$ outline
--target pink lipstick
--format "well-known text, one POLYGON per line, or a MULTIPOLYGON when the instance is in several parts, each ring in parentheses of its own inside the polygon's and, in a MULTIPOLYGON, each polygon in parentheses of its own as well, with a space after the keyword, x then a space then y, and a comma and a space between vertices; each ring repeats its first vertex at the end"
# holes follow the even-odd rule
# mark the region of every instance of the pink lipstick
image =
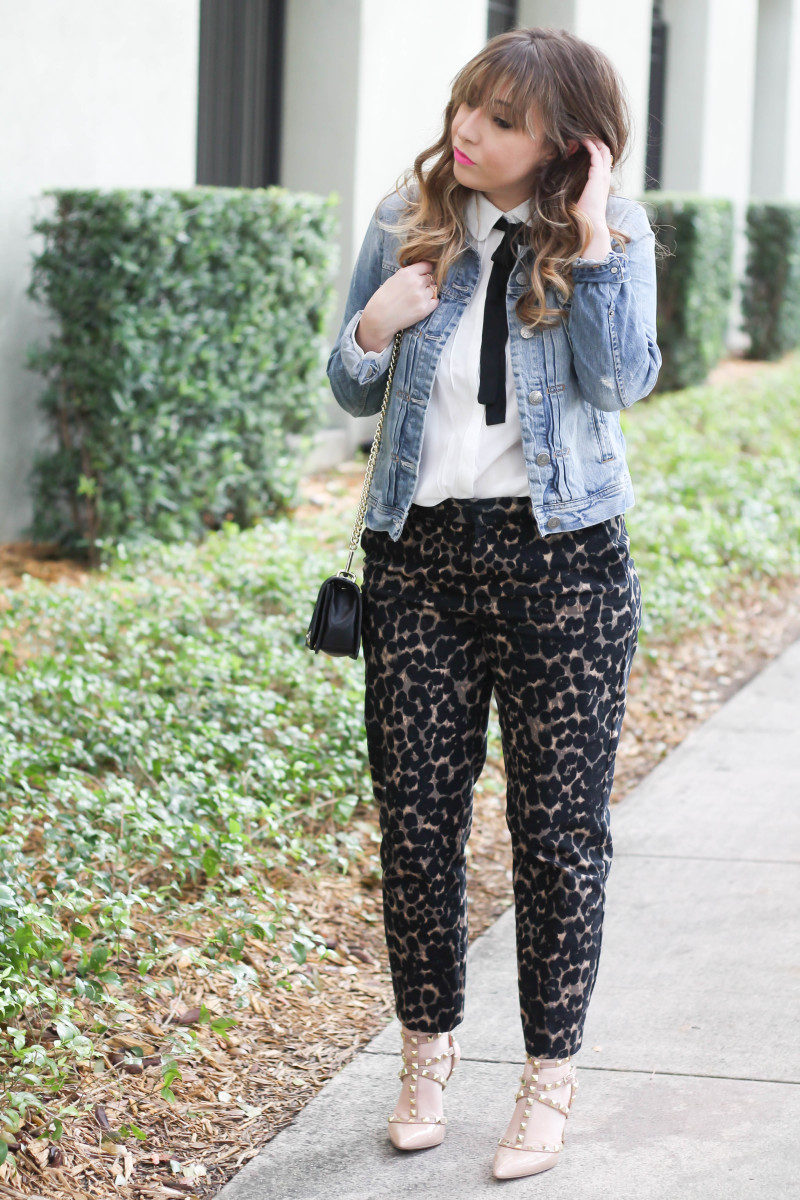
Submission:
POLYGON ((460 163, 466 165, 476 165, 471 159, 457 148, 454 146, 454 158, 460 163))

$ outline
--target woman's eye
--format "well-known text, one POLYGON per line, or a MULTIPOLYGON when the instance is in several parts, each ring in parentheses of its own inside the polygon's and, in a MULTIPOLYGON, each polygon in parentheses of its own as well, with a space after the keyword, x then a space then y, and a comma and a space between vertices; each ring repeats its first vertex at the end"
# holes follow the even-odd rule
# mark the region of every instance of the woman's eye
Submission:
MULTIPOLYGON (((512 128, 511 124, 501 117, 496 115, 492 118, 498 122, 501 128, 508 129, 512 128)), ((471 111, 477 106, 471 105, 464 101, 463 105, 467 110, 471 111)))

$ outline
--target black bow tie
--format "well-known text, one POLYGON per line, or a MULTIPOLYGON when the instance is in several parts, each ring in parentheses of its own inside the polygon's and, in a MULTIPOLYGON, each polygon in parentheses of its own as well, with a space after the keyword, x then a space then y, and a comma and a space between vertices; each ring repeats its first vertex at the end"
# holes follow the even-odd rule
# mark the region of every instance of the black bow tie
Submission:
POLYGON ((486 407, 486 424, 491 425, 505 422, 506 416, 506 361, 505 348, 508 337, 506 298, 508 280, 516 260, 516 254, 512 244, 519 228, 520 222, 511 223, 501 216, 492 228, 504 230, 503 239, 492 254, 493 265, 488 282, 483 319, 483 327, 480 360, 480 377, 478 401, 486 407))

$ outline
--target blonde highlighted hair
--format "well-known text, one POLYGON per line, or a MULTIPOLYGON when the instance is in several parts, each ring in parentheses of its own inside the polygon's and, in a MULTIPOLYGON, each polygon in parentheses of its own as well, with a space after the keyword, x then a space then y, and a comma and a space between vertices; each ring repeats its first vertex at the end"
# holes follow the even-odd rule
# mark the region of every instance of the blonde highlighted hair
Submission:
MULTIPOLYGON (((572 293, 571 265, 593 234, 592 221, 576 206, 587 181, 590 157, 580 138, 599 138, 609 146, 614 167, 623 159, 629 139, 630 116, 621 81, 611 61, 600 50, 564 29, 518 28, 493 37, 456 75, 444 114, 444 128, 436 142, 420 152, 397 186, 380 201, 375 214, 381 226, 399 236, 398 260, 400 267, 425 260, 435 263, 434 278, 441 291, 450 267, 466 247, 466 205, 474 192, 457 181, 453 172, 452 122, 462 103, 474 107, 490 105, 504 93, 511 106, 502 110, 503 120, 535 137, 531 114, 535 112, 545 147, 545 158, 536 168, 530 200, 532 223, 519 226, 517 248, 529 247, 533 253, 530 288, 517 299, 516 314, 525 324, 550 326, 560 321, 561 309, 547 308, 545 289, 549 283, 565 301, 572 293), (379 210, 386 200, 399 193, 403 199, 402 213, 389 224, 380 221, 379 210), (571 138, 579 141, 578 149, 570 155, 566 148, 571 138), (426 172, 423 165, 436 156, 426 172)), ((609 226, 611 235, 623 246, 631 239, 626 233, 609 226)))

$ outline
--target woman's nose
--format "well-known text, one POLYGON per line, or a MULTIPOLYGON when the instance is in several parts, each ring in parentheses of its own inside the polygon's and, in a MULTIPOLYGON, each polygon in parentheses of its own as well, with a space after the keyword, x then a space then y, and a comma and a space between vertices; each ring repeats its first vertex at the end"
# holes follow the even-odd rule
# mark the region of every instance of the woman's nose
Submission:
POLYGON ((466 116, 461 122, 459 126, 459 133, 466 136, 470 141, 474 140, 474 133, 477 129, 477 124, 478 110, 475 110, 466 116))

